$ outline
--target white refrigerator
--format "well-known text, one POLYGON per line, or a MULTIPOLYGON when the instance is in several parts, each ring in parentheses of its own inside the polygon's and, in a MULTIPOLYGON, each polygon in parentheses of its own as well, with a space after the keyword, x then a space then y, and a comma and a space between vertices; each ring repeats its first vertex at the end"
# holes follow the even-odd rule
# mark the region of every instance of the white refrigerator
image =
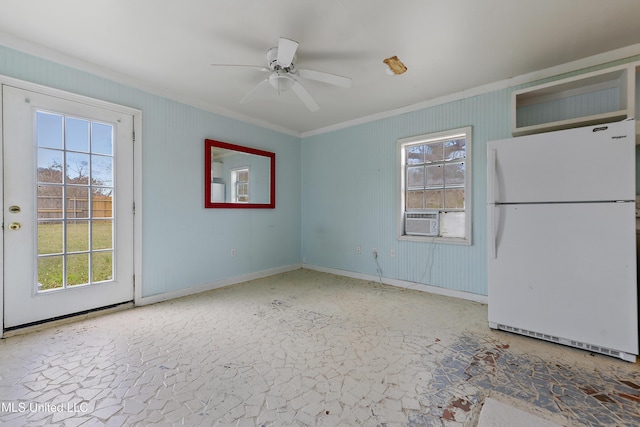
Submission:
POLYGON ((487 147, 488 187, 488 318, 490 327, 584 349, 634 362, 638 353, 638 304, 636 270, 635 197, 635 120, 626 121, 488 142, 487 147))

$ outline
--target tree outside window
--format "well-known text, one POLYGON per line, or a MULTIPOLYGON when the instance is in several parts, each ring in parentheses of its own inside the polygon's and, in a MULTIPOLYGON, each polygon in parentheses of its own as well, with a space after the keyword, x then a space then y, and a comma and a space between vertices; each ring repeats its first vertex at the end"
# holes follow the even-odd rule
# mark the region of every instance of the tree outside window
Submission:
POLYGON ((400 163, 400 211, 399 234, 401 238, 405 237, 409 240, 422 240, 406 228, 407 213, 437 213, 438 231, 436 238, 452 239, 462 243, 470 243, 470 192, 471 188, 470 167, 471 127, 407 138, 398 140, 398 156, 400 163))

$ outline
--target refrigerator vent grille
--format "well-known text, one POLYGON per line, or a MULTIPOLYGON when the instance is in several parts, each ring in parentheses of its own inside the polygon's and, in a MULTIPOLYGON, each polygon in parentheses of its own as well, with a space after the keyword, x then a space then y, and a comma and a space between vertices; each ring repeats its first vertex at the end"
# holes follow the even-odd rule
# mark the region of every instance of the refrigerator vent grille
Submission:
POLYGON ((616 357, 620 357, 620 352, 602 347, 597 346, 579 342, 575 341, 571 341, 570 345, 579 348, 612 356, 616 357))
POLYGON ((533 337, 540 339, 562 344, 582 349, 607 355, 615 357, 623 358, 621 353, 618 351, 577 341, 564 339, 554 336, 524 329, 513 327, 507 325, 497 324, 498 329, 533 337))
POLYGON ((561 342, 560 338, 550 335, 527 330, 525 329, 517 328, 505 325, 498 325, 499 329, 530 336, 541 339, 554 342, 561 342))

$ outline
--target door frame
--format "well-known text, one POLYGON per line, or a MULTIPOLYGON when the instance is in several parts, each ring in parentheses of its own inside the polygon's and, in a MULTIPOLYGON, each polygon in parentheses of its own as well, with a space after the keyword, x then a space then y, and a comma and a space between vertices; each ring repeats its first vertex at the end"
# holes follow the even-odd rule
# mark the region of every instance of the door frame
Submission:
MULTIPOLYGON (((133 116, 134 135, 133 154, 133 185, 135 210, 134 215, 133 251, 134 277, 134 305, 139 305, 142 298, 142 224, 142 114, 141 110, 94 98, 6 76, 0 74, 0 100, 2 100, 3 85, 11 86, 21 89, 80 103, 95 107, 112 110, 133 116)), ((4 230, 0 235, 0 338, 2 338, 4 329, 4 230)), ((1 220, 4 227, 4 152, 0 149, 0 204, 1 220)), ((4 131, 2 125, 3 105, 0 101, 0 142, 4 148, 4 131)))

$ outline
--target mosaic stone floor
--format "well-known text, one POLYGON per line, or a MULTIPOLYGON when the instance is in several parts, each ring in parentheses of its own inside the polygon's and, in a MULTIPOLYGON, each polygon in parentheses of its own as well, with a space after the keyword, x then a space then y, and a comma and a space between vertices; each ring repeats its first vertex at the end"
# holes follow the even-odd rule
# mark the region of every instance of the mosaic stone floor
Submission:
POLYGON ((0 340, 0 424, 11 426, 169 426, 186 425, 229 426, 475 426, 484 399, 489 397, 559 424, 569 426, 640 426, 640 365, 489 329, 485 305, 306 270, 295 271, 159 304, 128 310, 0 340))

